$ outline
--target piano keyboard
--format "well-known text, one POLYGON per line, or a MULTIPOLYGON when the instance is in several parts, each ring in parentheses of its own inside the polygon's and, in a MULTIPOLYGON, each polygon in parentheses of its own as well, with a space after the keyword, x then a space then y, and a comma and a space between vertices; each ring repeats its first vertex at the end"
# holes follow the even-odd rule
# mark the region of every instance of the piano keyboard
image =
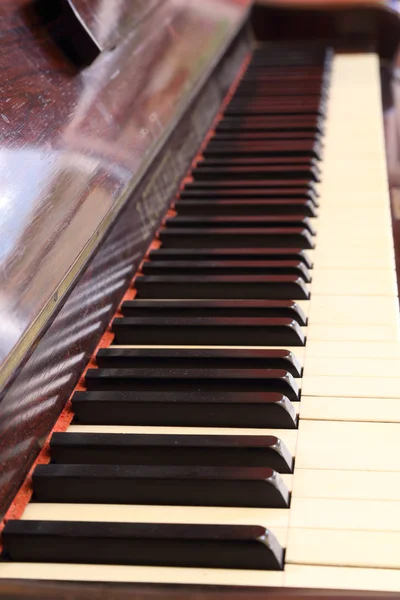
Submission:
POLYGON ((316 51, 302 52, 302 63, 289 53, 258 49, 187 184, 159 232, 160 248, 151 250, 135 283, 137 298, 122 305, 122 318, 113 319, 114 344, 97 352, 98 368, 87 371, 85 392, 76 392, 71 401, 76 416, 66 432, 52 434, 50 465, 37 465, 33 477, 34 495, 20 521, 8 521, 3 533, 4 561, 0 565, 0 577, 73 580, 400 590, 400 461, 400 345, 398 341, 398 304, 384 148, 378 57, 374 54, 332 55, 316 51))

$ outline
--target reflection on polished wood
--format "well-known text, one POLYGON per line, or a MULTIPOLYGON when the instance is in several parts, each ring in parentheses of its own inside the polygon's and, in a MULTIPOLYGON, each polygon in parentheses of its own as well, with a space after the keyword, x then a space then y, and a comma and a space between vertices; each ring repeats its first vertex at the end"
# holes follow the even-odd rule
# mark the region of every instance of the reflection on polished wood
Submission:
POLYGON ((134 4, 131 0, 119 0, 111 2, 106 0, 62 0, 62 2, 68 4, 78 19, 89 33, 92 38, 95 42, 100 52, 115 47, 122 42, 132 29, 138 26, 139 23, 146 18, 151 11, 155 9, 161 4, 161 0, 135 0, 134 4))
POLYGON ((102 53, 89 68, 79 71, 68 62, 35 14, 27 10, 27 0, 0 2, 0 19, 4 43, 0 50, 0 290, 0 511, 3 515, 64 406, 140 262, 169 203, 196 152, 246 54, 249 40, 243 27, 247 6, 234 0, 211 2, 189 7, 185 1, 169 0, 134 29, 114 51, 102 53), (169 143, 160 160, 157 156, 166 139, 169 143))
MULTIPOLYGON (((163 2, 153 20, 151 15, 126 34, 115 48, 102 53, 91 66, 79 73, 72 67, 49 36, 45 27, 27 9, 26 0, 0 2, 2 45, 0 53, 1 142, 0 147, 0 282, 0 388, 9 379, 112 222, 157 149, 165 138, 243 19, 243 6, 232 1, 214 3, 212 12, 208 3, 163 2)), ((157 219, 154 208, 139 203, 137 207, 138 229, 152 231, 157 219)), ((121 6, 121 2, 97 3, 99 12, 91 14, 90 26, 101 29, 108 9, 121 6)), ((89 7, 89 2, 78 2, 79 7, 89 7)))

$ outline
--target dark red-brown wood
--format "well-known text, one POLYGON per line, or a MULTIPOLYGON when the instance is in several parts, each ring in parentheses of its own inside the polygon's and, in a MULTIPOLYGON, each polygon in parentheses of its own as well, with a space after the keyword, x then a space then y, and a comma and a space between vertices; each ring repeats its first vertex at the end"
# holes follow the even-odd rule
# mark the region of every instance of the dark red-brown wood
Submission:
MULTIPOLYGON (((174 30, 160 27, 164 13, 153 14, 156 22, 140 24, 144 55, 136 58, 123 46, 129 55, 101 58, 82 73, 70 65, 35 14, 27 10, 27 0, 4 1, 0 2, 0 26, 2 37, 0 52, 0 289, 0 365, 12 365, 9 386, 0 383, 0 515, 4 514, 69 397, 152 239, 154 234, 245 56, 248 44, 244 31, 227 27, 234 39, 225 49, 223 56, 186 108, 181 108, 180 120, 165 141, 166 152, 154 159, 124 207, 118 208, 123 190, 134 182, 135 174, 160 133, 166 134, 165 126, 184 97, 179 90, 199 76, 199 46, 192 51, 193 67, 183 48, 193 45, 193 27, 197 17, 186 15, 186 9, 170 14, 176 26, 174 30), (17 356, 22 362, 6 362, 47 302, 52 304, 27 348, 17 356), (98 224, 109 217, 115 208, 118 216, 94 256, 83 250, 89 241, 95 247, 103 233, 98 224), (79 257, 83 268, 69 280, 65 296, 57 289, 79 257), (159 94, 150 93, 151 81, 158 76, 164 81, 162 61, 170 74, 159 94), (151 120, 146 135, 141 131, 145 120, 159 109, 158 117, 151 120), (142 76, 149 82, 140 89, 139 81, 142 76), (55 321, 53 312, 60 311, 55 321)), ((211 17, 211 24, 202 23, 204 67, 213 58, 218 38, 223 53, 224 44, 221 33, 211 17)), ((232 12, 239 25, 243 6, 232 12)), ((169 2, 164 2, 162 11, 168 11, 169 2)))
POLYGON ((52 600, 56 598, 60 600, 204 600, 365 600, 393 600, 400 597, 400 594, 357 591, 340 591, 304 589, 258 588, 245 587, 239 588, 204 586, 149 584, 118 584, 65 582, 11 581, 0 581, 0 595, 10 600, 52 600))

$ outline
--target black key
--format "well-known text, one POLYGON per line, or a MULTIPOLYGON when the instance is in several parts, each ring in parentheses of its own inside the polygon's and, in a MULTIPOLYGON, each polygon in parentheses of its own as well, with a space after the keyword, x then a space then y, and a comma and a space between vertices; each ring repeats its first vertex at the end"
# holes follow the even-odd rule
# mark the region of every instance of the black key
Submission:
POLYGON ((310 294, 303 279, 295 275, 187 275, 183 276, 179 275, 147 275, 135 277, 135 285, 138 298, 147 299, 234 299, 242 300, 285 299, 301 300, 308 299, 310 294))
POLYGON ((282 45, 281 51, 273 47, 268 46, 255 49, 255 52, 248 67, 248 71, 257 68, 261 68, 263 72, 274 72, 287 74, 292 72, 319 73, 323 73, 324 64, 325 58, 322 49, 312 50, 302 48, 300 43, 298 46, 291 49, 286 48, 282 45), (320 54, 316 54, 319 50, 320 54))
POLYGON ((291 401, 299 401, 299 390, 295 380, 287 371, 268 369, 218 369, 214 368, 204 369, 155 368, 117 369, 97 369, 88 369, 85 379, 87 390, 111 391, 146 391, 155 392, 159 391, 212 392, 255 391, 276 392, 285 396, 291 401))
MULTIPOLYGON (((288 398, 282 394, 270 392, 254 392, 248 391, 234 392, 162 391, 89 391, 75 393, 72 399, 72 407, 75 414, 74 423, 94 425, 176 426, 183 427, 222 427, 295 429, 297 420, 295 408, 288 398)), ((152 387, 151 379, 148 388, 152 387)))
POLYGON ((308 108, 313 114, 319 110, 321 104, 324 104, 324 99, 319 95, 306 96, 304 95, 299 95, 295 97, 283 95, 279 96, 248 97, 250 98, 233 96, 227 107, 228 111, 231 108, 246 109, 256 107, 266 109, 266 115, 270 109, 282 109, 282 114, 286 114, 286 108, 290 107, 301 111, 308 108))
POLYGON ((198 181, 192 181, 186 185, 185 190, 190 191, 225 190, 245 190, 249 193, 253 192, 256 193, 275 193, 279 190, 285 194, 290 192, 295 193, 303 192, 312 194, 314 198, 318 197, 318 193, 316 189, 315 182, 309 179, 289 180, 280 179, 278 180, 267 179, 263 180, 236 180, 226 179, 228 180, 198 181))
POLYGON ((312 235, 316 234, 309 218, 303 215, 285 215, 259 216, 206 216, 200 215, 198 216, 178 216, 170 217, 165 220, 165 227, 173 229, 182 228, 186 229, 192 227, 197 229, 214 228, 235 228, 239 227, 248 228, 270 228, 274 227, 283 228, 302 228, 307 229, 312 235))
POLYGON ((182 317, 173 318, 149 317, 127 317, 113 319, 112 329, 115 335, 114 343, 118 345, 200 345, 255 346, 298 346, 304 345, 304 334, 296 321, 288 319, 223 317, 219 318, 207 317, 186 318, 182 317))
POLYGON ((307 132, 295 131, 291 132, 287 131, 283 132, 279 131, 272 132, 258 131, 249 131, 236 130, 232 131, 220 131, 213 136, 212 140, 216 142, 229 141, 264 141, 264 142, 271 141, 278 141, 291 140, 295 141, 304 140, 310 141, 311 140, 320 140, 320 134, 307 132))
POLYGON ((317 160, 313 158, 305 157, 291 157, 287 156, 277 157, 247 157, 244 155, 239 157, 226 157, 220 156, 216 158, 209 158, 205 159, 200 156, 197 162, 197 166, 219 167, 246 166, 264 166, 269 167, 273 166, 286 167, 306 167, 315 170, 319 177, 321 170, 317 160))
POLYGON ((274 41, 273 45, 260 46, 254 49, 250 65, 259 64, 268 67, 281 66, 287 69, 294 66, 298 67, 315 65, 328 70, 333 56, 332 49, 319 41, 293 42, 288 43, 286 40, 282 43, 274 41))
POLYGON ((241 106, 237 103, 228 105, 225 111, 225 116, 242 115, 273 115, 275 114, 280 115, 285 114, 293 116, 305 114, 306 115, 323 115, 325 111, 323 105, 315 103, 308 103, 299 101, 297 104, 283 104, 280 102, 273 104, 264 106, 260 103, 259 105, 253 104, 248 104, 241 106))
MULTIPOLYGON (((307 228, 293 227, 244 228, 240 227, 236 228, 191 228, 164 228, 159 231, 158 236, 164 247, 169 248, 173 247, 180 248, 289 248, 313 249, 315 244, 307 228)), ((288 296, 298 300, 298 296, 288 296)))
POLYGON ((262 249, 254 248, 244 248, 240 249, 228 248, 207 249, 175 248, 166 248, 162 247, 155 250, 151 250, 149 254, 149 259, 172 260, 237 260, 295 260, 303 262, 307 268, 312 268, 312 264, 305 251, 300 249, 280 248, 266 248, 262 249))
POLYGON ((204 187, 199 184, 206 182, 193 183, 188 185, 180 193, 180 200, 214 201, 218 199, 231 200, 236 200, 241 199, 250 201, 257 199, 274 201, 278 199, 288 200, 293 199, 308 201, 313 202, 317 207, 317 193, 308 187, 292 188, 248 188, 233 187, 224 189, 219 187, 204 187))
POLYGON ((316 217, 317 215, 314 202, 307 200, 282 200, 278 199, 268 200, 237 200, 233 199, 227 200, 222 199, 204 200, 190 200, 185 199, 175 202, 174 209, 179 216, 212 215, 229 215, 234 216, 238 215, 249 216, 258 215, 262 216, 283 215, 303 215, 311 217, 316 217))
POLYGON ((148 275, 182 275, 186 274, 201 275, 249 275, 253 274, 270 275, 280 275, 293 274, 303 278, 304 281, 309 282, 311 280, 309 272, 303 263, 298 261, 208 261, 195 261, 191 260, 185 261, 157 261, 153 260, 144 262, 141 269, 143 274, 148 275))
POLYGON ((241 85, 252 85, 256 84, 269 85, 276 85, 281 84, 289 87, 293 83, 301 83, 304 85, 314 85, 319 84, 323 90, 327 88, 327 78, 321 71, 312 73, 308 73, 300 70, 294 70, 291 72, 279 72, 279 70, 249 71, 245 73, 241 81, 241 85))
POLYGON ((211 568, 253 569, 262 570, 283 570, 284 552, 272 533, 263 527, 256 526, 140 523, 119 523, 9 520, 3 531, 4 553, 12 561, 34 562, 108 564, 211 568))
POLYGON ((253 117, 227 117, 222 119, 217 125, 215 129, 216 133, 227 131, 272 131, 285 131, 289 132, 296 131, 300 131, 312 133, 323 133, 324 128, 322 119, 316 119, 313 117, 279 118, 275 117, 253 117))
POLYGON ((327 87, 317 81, 307 83, 300 81, 296 81, 286 85, 282 82, 273 82, 267 83, 256 81, 244 83, 239 85, 235 92, 235 99, 249 99, 269 97, 268 98, 287 96, 285 98, 300 97, 318 97, 327 98, 328 92, 327 87))
POLYGON ((287 318, 295 321, 304 326, 307 322, 306 317, 297 303, 291 300, 177 300, 144 300, 136 299, 131 301, 125 301, 122 306, 121 311, 124 317, 161 317, 165 318, 172 317, 210 317, 273 318, 287 318))
MULTIPOLYGON (((182 368, 189 369, 193 368, 204 369, 213 368, 222 369, 277 369, 287 371, 295 377, 301 377, 301 366, 292 352, 282 349, 238 349, 228 348, 224 349, 206 348, 138 348, 128 347, 120 348, 111 346, 111 347, 99 349, 96 355, 96 363, 99 368, 182 368)), ((83 393, 77 392, 74 397, 78 394, 80 398, 83 393)), ((132 305, 137 301, 131 301, 132 305)))
POLYGON ((199 466, 260 467, 269 467, 281 473, 292 473, 293 459, 283 442, 275 436, 213 435, 139 434, 124 433, 120 434, 90 433, 53 433, 50 442, 50 449, 53 462, 72 464, 152 465, 199 466))
POLYGON ((287 487, 278 473, 269 468, 195 467, 171 467, 118 465, 71 465, 47 464, 36 466, 33 475, 34 500, 40 502, 111 504, 205 506, 224 506, 272 508, 288 508, 290 497, 287 487))
POLYGON ((201 153, 205 158, 221 155, 238 156, 245 155, 249 157, 276 156, 299 156, 315 158, 321 161, 322 155, 322 151, 321 144, 315 140, 292 142, 287 141, 263 142, 256 141, 226 142, 219 142, 211 140, 207 146, 201 153))
POLYGON ((290 157, 286 156, 278 157, 253 157, 253 158, 244 156, 238 157, 225 157, 221 157, 205 159, 201 158, 196 162, 197 166, 219 167, 230 166, 279 166, 294 167, 298 166, 311 168, 315 170, 319 175, 321 171, 317 160, 309 157, 290 157))
POLYGON ((235 180, 247 178, 252 179, 265 179, 269 177, 273 179, 283 178, 292 179, 310 178, 315 181, 319 181, 318 173, 312 168, 297 166, 287 167, 289 166, 242 166, 220 167, 210 167, 205 163, 199 163, 197 167, 193 170, 192 175, 195 181, 203 180, 226 179, 230 178, 235 180))

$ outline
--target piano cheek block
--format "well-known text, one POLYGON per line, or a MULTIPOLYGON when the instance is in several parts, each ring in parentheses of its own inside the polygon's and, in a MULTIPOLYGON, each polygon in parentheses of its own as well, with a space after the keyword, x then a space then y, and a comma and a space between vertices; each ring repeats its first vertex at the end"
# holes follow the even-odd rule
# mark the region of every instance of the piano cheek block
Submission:
POLYGON ((283 570, 283 550, 272 533, 263 527, 253 526, 195 525, 145 523, 114 523, 39 521, 9 521, 3 531, 4 553, 11 560, 24 562, 79 563, 100 564, 145 565, 179 567, 278 570, 283 570))

